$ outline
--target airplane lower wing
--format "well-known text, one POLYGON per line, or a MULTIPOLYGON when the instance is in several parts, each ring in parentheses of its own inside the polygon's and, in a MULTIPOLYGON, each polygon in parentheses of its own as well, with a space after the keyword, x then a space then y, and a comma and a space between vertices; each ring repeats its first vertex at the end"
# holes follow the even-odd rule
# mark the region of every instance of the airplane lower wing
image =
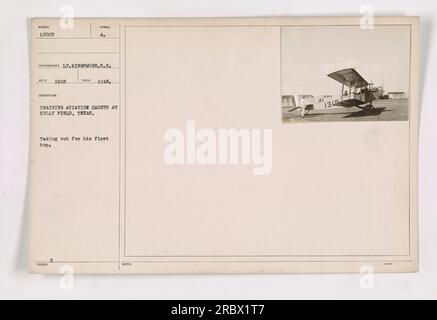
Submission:
POLYGON ((357 99, 348 99, 346 100, 340 101, 334 104, 336 106, 340 106, 348 108, 365 104, 365 102, 357 99))

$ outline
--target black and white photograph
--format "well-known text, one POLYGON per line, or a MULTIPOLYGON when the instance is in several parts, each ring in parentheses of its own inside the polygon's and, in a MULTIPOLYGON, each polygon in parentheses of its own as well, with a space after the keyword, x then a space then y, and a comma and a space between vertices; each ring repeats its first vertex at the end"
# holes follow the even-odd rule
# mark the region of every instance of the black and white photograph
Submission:
POLYGON ((404 121, 408 120, 411 47, 410 26, 359 26, 339 26, 316 26, 282 27, 281 38, 282 122, 339 121, 404 121))

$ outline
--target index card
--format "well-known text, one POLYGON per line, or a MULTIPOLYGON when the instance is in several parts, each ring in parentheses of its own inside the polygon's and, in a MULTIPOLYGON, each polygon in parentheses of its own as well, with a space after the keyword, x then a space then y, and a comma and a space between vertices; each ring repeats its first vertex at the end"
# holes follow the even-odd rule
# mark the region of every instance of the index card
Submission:
POLYGON ((373 25, 362 25, 359 17, 285 18, 122 19, 80 18, 67 25, 54 18, 33 18, 31 25, 31 175, 30 182, 31 246, 29 270, 36 273, 57 273, 66 266, 79 273, 320 273, 373 271, 378 272, 412 272, 418 269, 417 217, 418 44, 419 22, 416 17, 375 17, 373 25))

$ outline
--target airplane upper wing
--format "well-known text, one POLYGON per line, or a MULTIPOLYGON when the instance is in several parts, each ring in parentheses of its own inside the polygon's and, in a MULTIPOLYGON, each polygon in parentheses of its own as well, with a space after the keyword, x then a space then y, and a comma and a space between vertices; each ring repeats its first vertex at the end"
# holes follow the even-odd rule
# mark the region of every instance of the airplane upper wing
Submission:
POLYGON ((340 70, 329 74, 327 76, 347 86, 348 87, 363 87, 368 85, 368 82, 353 68, 349 68, 347 69, 340 70))

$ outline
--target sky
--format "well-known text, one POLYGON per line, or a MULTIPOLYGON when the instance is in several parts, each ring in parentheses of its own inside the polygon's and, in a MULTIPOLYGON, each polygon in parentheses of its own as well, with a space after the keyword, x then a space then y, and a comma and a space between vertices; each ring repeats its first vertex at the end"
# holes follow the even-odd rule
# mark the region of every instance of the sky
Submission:
POLYGON ((341 91, 341 84, 328 77, 327 74, 345 68, 355 68, 368 82, 372 82, 377 86, 384 85, 385 91, 402 91, 408 94, 409 80, 410 46, 410 31, 409 26, 377 26, 372 30, 364 30, 357 26, 309 26, 307 27, 282 27, 281 40, 282 86, 282 94, 340 95, 341 91))

